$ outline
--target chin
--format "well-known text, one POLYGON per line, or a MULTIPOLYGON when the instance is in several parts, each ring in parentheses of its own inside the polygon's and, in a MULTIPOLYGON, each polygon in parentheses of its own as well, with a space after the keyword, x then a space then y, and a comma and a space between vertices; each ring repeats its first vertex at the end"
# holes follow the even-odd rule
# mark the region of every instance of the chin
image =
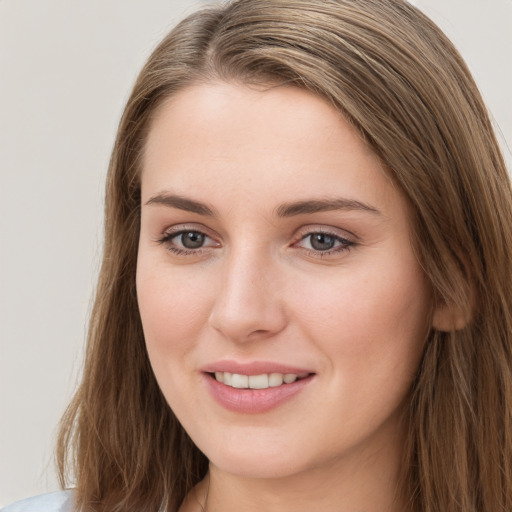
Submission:
POLYGON ((288 477, 302 472, 312 465, 306 453, 296 447, 287 446, 282 440, 272 442, 260 438, 258 441, 254 435, 251 440, 245 440, 240 442, 218 443, 212 447, 210 443, 202 449, 212 465, 224 472, 246 478, 257 479, 264 479, 269 478, 276 479, 288 477))
POLYGON ((250 479, 280 479, 292 476, 302 472, 305 468, 296 462, 288 461, 281 461, 278 465, 268 462, 266 458, 261 453, 253 456, 225 456, 216 460, 210 460, 210 463, 221 471, 235 475, 239 477, 250 479))

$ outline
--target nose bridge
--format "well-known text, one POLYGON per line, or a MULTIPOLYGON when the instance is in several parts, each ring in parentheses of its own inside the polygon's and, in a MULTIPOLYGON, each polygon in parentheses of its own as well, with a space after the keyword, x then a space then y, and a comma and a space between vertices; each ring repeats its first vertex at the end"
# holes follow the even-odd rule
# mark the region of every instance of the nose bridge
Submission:
POLYGON ((213 306, 210 318, 211 325, 226 337, 235 341, 242 341, 259 337, 266 337, 276 333, 283 329, 286 321, 281 299, 277 263, 270 255, 266 254, 264 249, 258 249, 250 245, 242 245, 231 250, 224 262, 220 289, 213 306))

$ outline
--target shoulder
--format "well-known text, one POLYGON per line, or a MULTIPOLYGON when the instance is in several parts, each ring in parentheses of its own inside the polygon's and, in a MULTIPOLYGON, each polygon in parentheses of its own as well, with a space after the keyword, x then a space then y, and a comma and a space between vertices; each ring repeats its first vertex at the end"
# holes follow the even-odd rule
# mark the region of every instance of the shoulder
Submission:
POLYGON ((33 497, 19 501, 1 509, 0 512, 73 512, 74 498, 74 492, 71 490, 67 490, 33 497))

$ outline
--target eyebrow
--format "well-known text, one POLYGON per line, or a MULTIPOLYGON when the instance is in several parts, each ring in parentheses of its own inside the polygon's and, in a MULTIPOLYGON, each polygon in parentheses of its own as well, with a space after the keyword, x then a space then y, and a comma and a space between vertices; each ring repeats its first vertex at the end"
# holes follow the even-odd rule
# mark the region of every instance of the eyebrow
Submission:
POLYGON ((377 209, 369 205, 356 200, 354 200, 343 198, 331 198, 333 199, 313 200, 309 200, 286 203, 278 207, 276 211, 278 217, 290 217, 303 214, 309 214, 328 211, 339 210, 354 210, 363 211, 379 215, 381 214, 377 209))
POLYGON ((214 216, 214 210, 204 203, 197 201, 178 195, 172 194, 160 193, 150 198, 145 204, 148 205, 156 204, 171 207, 205 216, 214 216))
MULTIPOLYGON (((315 199, 284 203, 274 210, 275 214, 279 217, 284 218, 305 214, 310 214, 328 211, 341 210, 352 211, 352 210, 368 212, 374 214, 381 215, 377 209, 365 203, 355 200, 343 198, 332 198, 328 199, 315 199)), ((151 205, 156 204, 171 207, 205 216, 215 216, 214 209, 204 203, 179 195, 174 194, 160 193, 150 198, 145 205, 151 205)))

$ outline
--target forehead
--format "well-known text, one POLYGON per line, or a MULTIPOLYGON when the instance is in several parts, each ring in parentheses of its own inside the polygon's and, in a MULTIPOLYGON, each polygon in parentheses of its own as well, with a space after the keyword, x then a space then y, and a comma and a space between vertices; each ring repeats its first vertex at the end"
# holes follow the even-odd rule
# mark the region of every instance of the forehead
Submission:
POLYGON ((221 202, 228 197, 242 201, 256 198, 263 203, 298 200, 315 196, 322 197, 341 194, 353 199, 391 203, 396 200, 398 193, 385 172, 382 163, 356 130, 323 98, 298 88, 282 86, 262 89, 223 83, 197 85, 184 89, 164 103, 155 114, 148 136, 143 162, 142 179, 142 198, 164 191, 170 191, 204 200, 221 202))

